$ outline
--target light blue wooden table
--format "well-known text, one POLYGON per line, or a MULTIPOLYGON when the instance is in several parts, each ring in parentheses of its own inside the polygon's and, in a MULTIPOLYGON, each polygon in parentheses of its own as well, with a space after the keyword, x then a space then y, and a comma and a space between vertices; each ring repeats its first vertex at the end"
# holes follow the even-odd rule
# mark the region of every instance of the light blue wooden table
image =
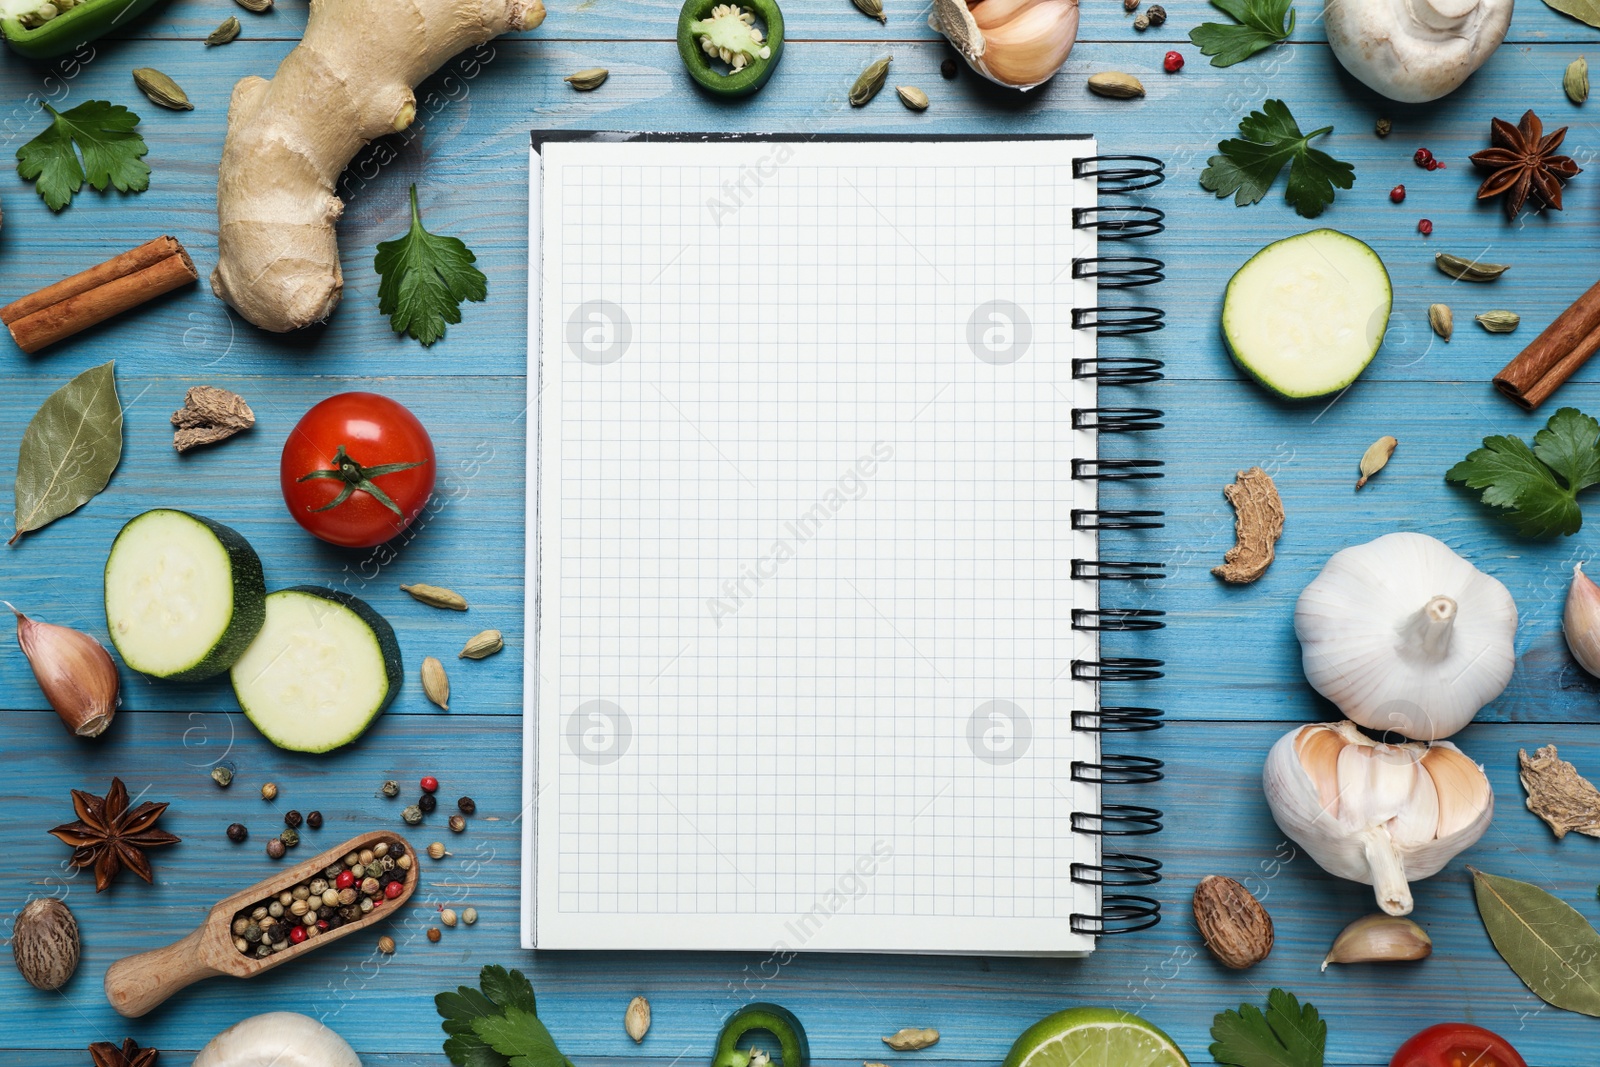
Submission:
MULTIPOLYGON (((1435 105, 1390 106, 1342 73, 1323 42, 1314 0, 1303 0, 1295 41, 1226 71, 1211 69, 1185 37, 1210 11, 1200 0, 1168 0, 1168 25, 1138 37, 1115 0, 1086 5, 1082 40, 1054 84, 1024 97, 937 72, 948 51, 926 26, 921 2, 890 0, 882 29, 841 0, 787 0, 790 42, 777 77, 754 99, 716 105, 692 91, 670 39, 677 7, 657 0, 559 2, 541 30, 493 43, 472 66, 452 65, 424 87, 424 122, 358 161, 345 184, 345 300, 330 325, 288 339, 255 332, 198 286, 31 359, 0 343, 0 455, 6 483, 22 426, 47 394, 82 369, 115 357, 127 421, 124 459, 109 490, 75 515, 0 552, 0 594, 37 617, 104 634, 99 570, 119 524, 153 505, 189 507, 240 528, 260 550, 272 586, 318 581, 358 590, 394 622, 409 665, 432 653, 450 663, 455 689, 449 714, 428 705, 414 680, 360 745, 323 759, 293 758, 268 746, 237 712, 225 684, 156 685, 124 670, 125 709, 101 742, 67 739, 7 638, 0 663, 0 909, 12 914, 33 894, 65 895, 84 926, 84 963, 62 994, 39 993, 0 966, 0 1044, 14 1067, 86 1064, 85 1044, 132 1035, 180 1067, 219 1029, 251 1013, 284 1008, 323 1016, 374 1064, 445 1065, 430 996, 500 962, 531 973, 550 1029, 577 1063, 704 1063, 723 1015, 747 998, 778 1000, 802 1016, 818 1063, 996 1063, 1026 1024, 1067 1004, 1112 1004, 1148 1015, 1204 1065, 1211 1016, 1280 984, 1315 1002, 1330 1025, 1329 1062, 1381 1066, 1405 1036, 1430 1023, 1465 1018, 1503 1033, 1540 1067, 1596 1063, 1594 1021, 1541 1006, 1496 957, 1476 917, 1464 863, 1540 883, 1598 920, 1596 841, 1553 837, 1522 805, 1515 752, 1551 741, 1590 775, 1600 775, 1600 686, 1571 662, 1558 631, 1570 564, 1589 557, 1600 524, 1557 544, 1517 541, 1441 478, 1485 433, 1530 433, 1541 424, 1490 392, 1488 378, 1595 278, 1600 130, 1561 94, 1562 68, 1598 42, 1595 31, 1522 0, 1507 44, 1465 88, 1435 105), (1147 843, 1167 864, 1166 922, 1079 961, 805 955, 778 969, 751 955, 531 954, 517 948, 523 525, 527 130, 535 127, 870 132, 1097 132, 1105 150, 1165 155, 1170 179, 1150 199, 1168 213, 1168 281, 1150 292, 1170 313, 1166 332, 1107 348, 1166 359, 1169 379, 1126 394, 1167 411, 1168 430, 1141 445, 1168 462, 1165 482, 1107 491, 1113 501, 1166 508, 1166 530, 1118 537, 1108 557, 1164 560, 1170 578, 1140 600, 1171 612, 1174 629, 1108 640, 1110 650, 1166 659, 1167 676, 1146 699, 1168 709, 1170 727, 1130 748, 1168 761, 1169 780, 1143 796, 1169 813, 1167 833, 1147 843), (1485 840, 1416 893, 1437 952, 1421 965, 1317 969, 1335 931, 1372 907, 1369 889, 1329 878, 1282 842, 1256 784, 1266 749, 1294 724, 1334 717, 1303 681, 1290 621, 1294 597, 1332 551, 1398 528, 1434 533, 1509 585, 1523 613, 1514 683, 1457 741, 1489 770, 1500 810, 1485 840), (399 820, 378 784, 437 774, 445 796, 474 795, 480 814, 463 838, 444 832, 442 810, 413 840, 448 839, 455 856, 427 867, 419 901, 473 903, 483 919, 428 945, 423 905, 391 929, 401 949, 385 960, 360 936, 248 984, 214 979, 135 1023, 116 1017, 100 992, 108 963, 187 933, 216 899, 272 872, 260 847, 286 808, 323 810, 329 823, 312 844, 399 820), (1285 98, 1304 127, 1337 126, 1321 146, 1357 166, 1357 183, 1319 220, 1372 243, 1397 285, 1389 338, 1367 375, 1334 404, 1271 401, 1227 361, 1216 327, 1223 281, 1261 244, 1308 228, 1278 198, 1244 211, 1208 196, 1195 181, 1215 143, 1268 95, 1285 98), (275 466, 285 432, 313 401, 351 387, 376 389, 411 405, 436 436, 446 503, 415 539, 387 554, 340 552, 304 537, 279 502, 275 466), (378 314, 372 246, 404 231, 406 186, 416 180, 430 228, 464 238, 489 276, 490 297, 431 351, 394 337, 378 314), (154 855, 156 886, 125 877, 106 895, 63 869, 68 850, 43 831, 70 818, 69 788, 103 791, 112 775, 174 807, 162 824, 186 840, 154 855), (1567 145, 1588 171, 1569 185, 1565 212, 1508 225, 1495 205, 1476 206, 1468 154, 1486 144, 1491 114, 1515 120, 1526 107, 1572 129, 1567 145), (1202 950, 1186 906, 1195 881, 1212 872, 1253 879, 1277 921, 1278 945, 1269 961, 1243 975, 1221 969, 1202 950), (1289 516, 1277 563, 1257 585, 1227 588, 1207 573, 1233 538, 1221 487, 1252 463, 1275 473, 1289 516), (257 429, 215 450, 176 457, 166 419, 196 382, 238 389, 256 408, 257 429), (917 116, 886 95, 856 111, 843 98, 860 67, 885 51, 894 53, 893 84, 920 84, 934 104, 917 116), (1493 289, 1453 284, 1430 265, 1436 249, 1514 264, 1493 289), (1150 95, 1132 103, 1091 98, 1084 78, 1106 68, 1139 73, 1150 95), (456 587, 474 604, 466 617, 429 611, 396 589, 419 580, 456 587), (1402 442, 1392 465, 1356 497, 1355 459, 1384 432, 1402 442), (878 1037, 904 1025, 938 1026, 944 1040, 920 1055, 888 1053, 878 1037), (479 664, 452 658, 466 636, 491 625, 507 631, 508 652, 479 664), (620 1015, 634 993, 649 995, 656 1023, 641 1048, 624 1037, 620 1015), (1526 324, 1511 338, 1483 333, 1470 316, 1492 306, 1520 311, 1526 324), (1456 306, 1457 338, 1446 347, 1428 334, 1424 308, 1436 300, 1456 306), (577 95, 560 78, 589 65, 613 72, 600 92, 577 95), (238 763, 237 784, 224 793, 207 776, 221 757, 238 763), (1426 144, 1449 168, 1426 174, 1409 157, 1426 144), (251 825, 251 844, 235 849, 222 832, 235 819, 251 825), (1159 71, 1171 46, 1189 59, 1179 76, 1159 71), (276 805, 257 798, 263 780, 280 784, 276 805), (1387 141, 1371 133, 1379 115, 1395 121, 1387 141)), ((136 107, 151 147, 152 189, 138 198, 87 194, 55 217, 8 165, 0 167, 0 303, 164 232, 179 236, 207 274, 215 260, 214 184, 229 90, 240 75, 270 73, 304 26, 300 0, 256 18, 221 0, 177 0, 72 68, 0 56, 0 142, 7 156, 41 127, 38 103, 106 98, 136 107), (154 65, 183 83, 198 109, 177 115, 144 102, 128 73, 154 65), (201 38, 232 12, 246 24, 238 42, 208 51, 201 38)), ((1557 399, 1600 413, 1600 368, 1587 369, 1557 399)))

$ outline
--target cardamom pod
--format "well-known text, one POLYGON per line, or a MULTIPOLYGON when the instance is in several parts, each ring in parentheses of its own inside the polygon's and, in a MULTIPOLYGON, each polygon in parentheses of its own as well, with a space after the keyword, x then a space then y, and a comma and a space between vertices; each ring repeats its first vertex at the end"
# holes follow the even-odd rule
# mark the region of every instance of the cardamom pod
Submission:
POLYGON ((1471 282, 1491 282, 1497 279, 1509 269, 1509 265, 1496 264, 1473 260, 1442 252, 1435 255, 1435 263, 1440 271, 1456 279, 1471 282))
POLYGON ((460 611, 468 611, 468 603, 464 598, 450 589, 426 584, 403 585, 399 588, 419 601, 432 607, 460 611))
POLYGON ((239 36, 241 31, 241 24, 235 16, 229 16, 211 32, 205 40, 206 47, 223 45, 231 42, 239 36))
POLYGON ((497 630, 486 630, 470 638, 457 658, 483 659, 500 651, 504 648, 502 633, 497 630))
POLYGON ((568 76, 563 80, 569 83, 575 90, 585 92, 594 90, 601 86, 609 77, 609 71, 604 68, 591 68, 580 71, 568 76))
POLYGON ((1517 329, 1520 322, 1520 316, 1513 312, 1505 310, 1492 310, 1475 316, 1476 320, 1486 331, 1493 333, 1510 333, 1517 329))
POLYGON ((876 19, 886 25, 886 15, 881 0, 852 0, 855 6, 866 15, 876 19))
POLYGON ((865 106, 880 92, 884 85, 892 56, 885 56, 873 62, 862 72, 851 87, 848 97, 850 106, 859 108, 865 106))
POLYGON ((247 10, 259 14, 269 12, 273 8, 274 0, 234 0, 238 5, 247 10))
POLYGON ((940 1035, 938 1029, 926 1028, 903 1028, 894 1034, 882 1038, 883 1042, 896 1051, 916 1051, 930 1047, 939 1041, 940 1035))
POLYGON ((1589 93, 1589 84, 1587 62, 1581 55, 1567 66, 1563 79, 1563 87, 1566 94, 1573 103, 1580 105, 1585 102, 1589 93))
POLYGON ((450 687, 448 677, 442 664, 437 658, 429 656, 423 659, 421 667, 421 678, 424 691, 428 699, 444 710, 449 711, 449 703, 450 687))
POLYGON ((138 88, 153 102, 160 106, 173 110, 192 111, 194 107, 184 91, 173 79, 161 72, 152 68, 137 68, 132 71, 132 76, 138 88))
POLYGON ((913 86, 896 86, 896 92, 905 107, 914 111, 923 111, 929 107, 929 99, 923 91, 913 86))
POLYGON ((1430 326, 1434 332, 1447 343, 1451 340, 1453 329, 1453 315, 1452 310, 1448 305, 1441 303, 1434 303, 1428 307, 1428 318, 1430 326))
POLYGON ((1141 81, 1133 75, 1118 71, 1105 71, 1088 77, 1087 86, 1090 91, 1100 96, 1117 99, 1142 98, 1147 94, 1141 81))
POLYGON ((1371 444, 1361 458, 1359 468, 1361 477, 1354 487, 1358 490, 1364 486, 1370 478, 1384 468, 1393 454, 1398 444, 1396 437, 1385 435, 1371 444))

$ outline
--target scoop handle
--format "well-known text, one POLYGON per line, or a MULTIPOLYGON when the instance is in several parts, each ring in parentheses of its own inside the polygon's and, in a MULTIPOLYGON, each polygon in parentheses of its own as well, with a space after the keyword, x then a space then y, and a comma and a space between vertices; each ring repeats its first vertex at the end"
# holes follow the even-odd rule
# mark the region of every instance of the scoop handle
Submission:
POLYGON ((201 950, 206 927, 202 925, 183 939, 164 947, 120 959, 108 968, 104 981, 105 992, 112 1007, 123 1016, 131 1018, 145 1015, 177 992, 199 980, 222 973, 206 963, 201 950))

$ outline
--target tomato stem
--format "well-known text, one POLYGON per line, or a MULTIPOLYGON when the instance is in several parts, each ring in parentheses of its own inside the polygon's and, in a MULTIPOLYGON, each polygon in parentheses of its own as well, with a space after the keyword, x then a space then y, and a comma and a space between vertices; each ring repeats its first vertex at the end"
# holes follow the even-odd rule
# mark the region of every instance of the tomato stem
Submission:
POLYGON ((306 509, 312 513, 328 511, 345 502, 357 489, 367 493, 397 516, 405 517, 399 508, 386 493, 373 482, 374 478, 422 466, 426 461, 384 464, 365 467, 348 455, 345 446, 341 444, 336 449, 333 468, 313 470, 297 479, 301 483, 315 479, 335 479, 344 483, 335 499, 322 507, 306 509))

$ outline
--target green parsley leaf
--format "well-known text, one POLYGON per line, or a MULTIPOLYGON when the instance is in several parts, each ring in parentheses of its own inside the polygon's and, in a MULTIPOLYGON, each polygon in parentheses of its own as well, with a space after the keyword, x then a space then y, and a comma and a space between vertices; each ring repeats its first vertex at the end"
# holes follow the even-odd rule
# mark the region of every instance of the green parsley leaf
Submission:
POLYGON ((1210 157, 1199 183, 1220 197, 1234 194, 1236 207, 1260 202, 1286 163, 1290 168, 1285 197, 1299 215, 1309 218, 1318 216, 1334 199, 1334 188, 1350 189, 1354 181, 1354 167, 1308 146, 1311 140, 1334 129, 1330 125, 1303 135, 1283 100, 1268 99, 1261 110, 1252 112, 1238 124, 1242 139, 1220 141, 1218 148, 1222 154, 1210 157))
POLYGON ((455 992, 443 992, 435 996, 436 1010, 443 1019, 441 1026, 449 1036, 444 1043, 444 1051, 455 1067, 507 1067, 507 1058, 497 1053, 486 1044, 473 1028, 475 1020, 487 1017, 498 1017, 502 1008, 478 989, 460 985, 455 992))
POLYGON ((430 346, 444 336, 447 325, 461 322, 460 304, 462 300, 485 301, 487 294, 487 277, 474 266, 475 256, 460 239, 432 234, 421 226, 415 184, 410 191, 411 229, 403 238, 378 244, 375 267, 382 280, 379 287, 380 312, 390 317, 392 328, 430 346))
POLYGON ((533 1013, 510 1006, 501 1017, 481 1017, 473 1022, 473 1028, 491 1048, 509 1058, 509 1067, 568 1067, 569 1062, 559 1050, 545 1026, 533 1013))
POLYGON ((508 970, 504 967, 491 965, 483 968, 480 977, 480 984, 484 993, 493 1003, 501 1008, 517 1008, 530 1013, 536 1013, 536 998, 530 982, 519 970, 508 970))
POLYGON ((122 192, 142 192, 148 188, 150 169, 141 159, 149 150, 143 138, 133 130, 141 122, 138 116, 124 107, 99 100, 89 100, 63 113, 44 103, 43 107, 53 117, 50 127, 16 151, 18 175, 25 180, 37 180, 36 189, 52 211, 59 212, 69 204, 86 179, 96 191, 104 191, 109 184, 122 192))
POLYGON ((1579 492, 1600 482, 1600 421, 1569 407, 1558 410, 1535 435, 1532 449, 1518 437, 1500 435, 1483 438, 1482 446, 1448 470, 1446 480, 1482 490, 1481 499, 1484 504, 1508 510, 1507 517, 1519 534, 1532 537, 1575 534, 1582 526, 1582 513, 1576 499, 1579 492))
POLYGON ((1211 0, 1213 5, 1234 19, 1237 24, 1205 23, 1190 31, 1189 38, 1205 55, 1212 56, 1212 65, 1216 67, 1231 66, 1272 45, 1288 38, 1294 30, 1296 17, 1290 0, 1211 0))
POLYGON ((1211 1030, 1214 1041, 1209 1051, 1216 1061, 1229 1067, 1323 1067, 1327 1027, 1312 1004, 1301 1005, 1293 994, 1274 987, 1270 992, 1266 1014, 1254 1005, 1244 1004, 1236 1011, 1226 1011, 1215 1016, 1211 1030))

